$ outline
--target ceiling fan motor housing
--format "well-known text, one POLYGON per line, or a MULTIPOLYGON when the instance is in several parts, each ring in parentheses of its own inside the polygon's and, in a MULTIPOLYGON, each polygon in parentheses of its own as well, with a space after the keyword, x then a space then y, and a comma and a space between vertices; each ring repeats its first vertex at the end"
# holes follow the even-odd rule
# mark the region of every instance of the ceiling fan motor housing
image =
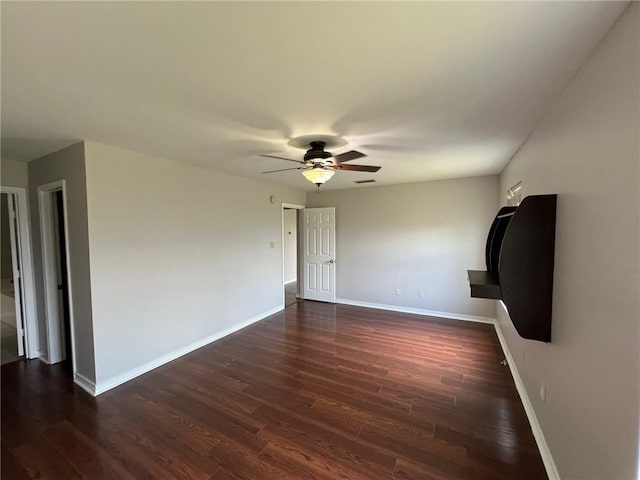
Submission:
POLYGON ((309 161, 317 159, 325 159, 329 158, 333 156, 332 154, 324 150, 325 146, 326 146, 326 142, 322 141, 314 141, 310 143, 311 148, 307 151, 304 157, 304 161, 309 161))

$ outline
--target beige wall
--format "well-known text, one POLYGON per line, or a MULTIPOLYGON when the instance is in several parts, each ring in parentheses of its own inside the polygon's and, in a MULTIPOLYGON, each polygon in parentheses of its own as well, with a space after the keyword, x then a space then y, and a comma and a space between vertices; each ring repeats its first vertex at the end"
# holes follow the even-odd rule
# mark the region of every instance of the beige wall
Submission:
POLYGON ((503 309, 498 307, 498 319, 530 397, 561 478, 572 479, 635 479, 638 459, 639 318, 639 144, 639 77, 640 39, 638 5, 633 3, 544 118, 501 176, 501 200, 504 205, 507 188, 522 179, 524 194, 558 193, 552 337, 552 344, 527 341, 518 337, 503 309), (546 403, 540 400, 539 388, 542 381, 548 388, 546 403))
POLYGON ((28 164, 24 162, 20 162, 2 159, 0 162, 0 179, 1 185, 6 186, 28 188, 28 164))
POLYGON ((46 352, 46 331, 44 309, 43 276, 39 205, 37 188, 42 185, 64 179, 66 183, 67 197, 68 248, 70 252, 70 281, 74 319, 75 348, 76 366, 77 372, 93 382, 95 375, 90 281, 89 270, 89 247, 87 233, 87 201, 86 196, 84 143, 79 143, 28 163, 29 189, 29 200, 30 206, 37 307, 40 337, 40 350, 46 352))
POLYGON ((492 318, 495 314, 495 301, 470 298, 466 269, 484 269, 484 249, 489 226, 496 213, 498 177, 493 176, 374 187, 365 187, 346 190, 323 191, 307 194, 307 207, 336 206, 336 281, 338 298, 360 302, 492 318), (395 295, 396 289, 401 289, 401 296, 395 295), (424 290, 424 297, 419 297, 419 290, 424 290))
POLYGON ((86 148, 91 277, 97 380, 98 388, 165 356, 238 325, 247 320, 282 306, 283 295, 282 246, 282 202, 300 204, 304 202, 304 192, 219 173, 212 170, 136 153, 87 141, 86 148), (269 201, 271 194, 276 198, 273 204, 269 201))

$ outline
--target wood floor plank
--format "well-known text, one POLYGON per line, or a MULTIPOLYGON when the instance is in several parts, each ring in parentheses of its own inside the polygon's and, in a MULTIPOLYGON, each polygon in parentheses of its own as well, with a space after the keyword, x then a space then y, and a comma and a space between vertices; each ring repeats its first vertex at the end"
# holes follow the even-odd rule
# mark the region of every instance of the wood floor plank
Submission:
POLYGON ((3 444, 0 447, 0 462, 2 474, 1 474, 0 478, 9 478, 15 480, 29 480, 31 477, 23 465, 17 461, 13 452, 3 444))
MULTIPOLYGON (((47 479, 56 480, 61 478, 73 480, 82 478, 79 472, 64 458, 51 448, 51 446, 41 438, 35 438, 28 442, 23 444, 18 447, 13 449, 13 454, 17 462, 21 464, 28 473, 31 478, 47 479)), ((2 478, 6 478, 3 471, 2 478)))
POLYGON ((283 311, 94 398, 79 389, 61 366, 48 366, 33 360, 1 366, 1 478, 82 478, 294 480, 337 479, 367 480, 404 479, 544 479, 547 475, 509 370, 499 363, 503 357, 493 326, 350 306, 298 301, 283 311))
POLYGON ((81 432, 76 429, 69 421, 65 420, 57 425, 44 430, 43 435, 51 445, 69 464, 73 465, 82 477, 89 478, 135 480, 122 466, 81 432))
POLYGON ((311 455, 299 446, 295 446, 284 442, 279 442, 277 439, 270 442, 259 456, 260 459, 278 468, 283 472, 288 472, 284 476, 290 476, 296 479, 347 479, 356 480, 358 475, 338 469, 330 462, 324 461, 322 457, 311 455))
POLYGON ((367 478, 390 478, 395 459, 374 448, 356 441, 349 440, 346 436, 341 436, 327 430, 321 431, 307 425, 302 421, 294 421, 279 414, 258 434, 270 444, 286 445, 290 449, 296 448, 305 454, 313 461, 321 459, 331 465, 338 466, 342 476, 349 478, 356 477, 367 478))

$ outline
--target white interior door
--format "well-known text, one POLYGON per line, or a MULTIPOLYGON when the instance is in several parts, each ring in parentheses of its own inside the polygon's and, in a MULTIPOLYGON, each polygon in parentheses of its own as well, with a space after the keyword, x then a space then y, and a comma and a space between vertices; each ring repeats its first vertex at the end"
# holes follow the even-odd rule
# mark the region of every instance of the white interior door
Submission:
POLYGON ((303 258, 304 280, 304 299, 335 303, 336 295, 335 278, 336 274, 335 217, 335 207, 327 207, 325 208, 309 208, 303 210, 303 239, 304 245, 303 258))
POLYGON ((9 194, 8 196, 9 224, 11 248, 15 310, 18 351, 18 356, 22 357, 25 353, 24 348, 23 303, 23 296, 21 268, 19 249, 20 248, 19 233, 17 226, 17 221, 15 201, 15 195, 9 194))

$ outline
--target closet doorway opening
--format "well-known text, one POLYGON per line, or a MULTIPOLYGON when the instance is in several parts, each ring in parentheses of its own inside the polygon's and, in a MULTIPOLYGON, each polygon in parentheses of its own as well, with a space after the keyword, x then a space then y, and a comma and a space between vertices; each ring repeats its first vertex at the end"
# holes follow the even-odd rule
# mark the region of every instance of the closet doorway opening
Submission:
POLYGON ((300 237, 299 232, 299 216, 304 206, 291 204, 282 204, 282 248, 283 290, 283 304, 285 308, 296 303, 300 298, 300 287, 299 242, 300 237))
POLYGON ((47 340, 47 354, 44 360, 50 364, 63 363, 68 371, 75 374, 75 354, 71 284, 70 280, 67 209, 65 181, 62 180, 38 187, 42 244, 44 288, 47 340))
POLYGON ((14 362, 24 358, 29 359, 39 357, 37 318, 36 320, 35 293, 26 189, 19 187, 2 187, 0 197, 0 232, 2 236, 0 243, 1 254, 0 305, 1 310, 0 323, 1 364, 14 362))
POLYGON ((0 243, 1 254, 0 305, 1 309, 0 322, 1 364, 11 363, 25 357, 25 338, 23 321, 24 311, 23 292, 21 278, 21 270, 19 246, 19 230, 17 225, 15 195, 2 192, 0 202, 0 232, 2 236, 0 243))

